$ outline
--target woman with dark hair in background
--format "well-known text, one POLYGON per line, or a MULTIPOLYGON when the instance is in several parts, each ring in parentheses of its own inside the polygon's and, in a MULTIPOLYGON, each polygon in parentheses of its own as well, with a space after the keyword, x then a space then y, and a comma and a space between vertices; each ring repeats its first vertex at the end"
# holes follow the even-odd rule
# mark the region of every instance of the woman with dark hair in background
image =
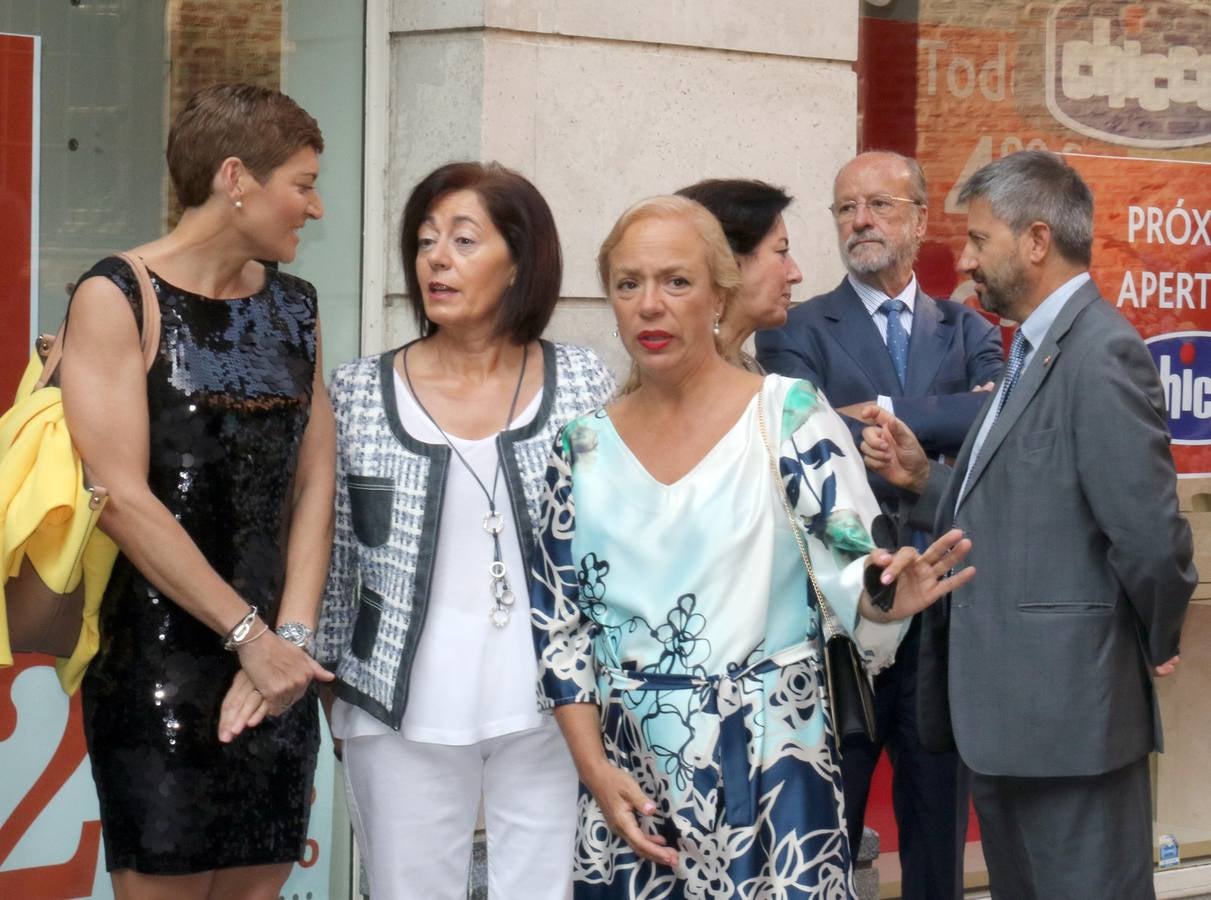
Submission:
POLYGON ((750 371, 761 373, 763 369, 742 347, 755 331, 779 327, 785 323, 794 285, 802 281, 802 273, 790 253, 788 232, 782 214, 794 199, 781 189, 757 180, 735 179, 708 179, 682 189, 676 193, 704 205, 718 220, 739 267, 741 283, 734 300, 728 307, 718 325, 717 340, 724 358, 750 371))
POLYGON ((555 307, 562 279, 559 239, 549 207, 529 180, 501 166, 466 162, 442 166, 416 185, 402 215, 401 251, 409 298, 422 338, 401 348, 340 367, 332 383, 338 433, 336 533, 318 657, 338 672, 331 719, 334 736, 342 739, 350 809, 375 900, 464 898, 473 831, 482 796, 487 833, 489 893, 492 897, 560 900, 569 895, 577 776, 557 729, 538 712, 535 701, 536 667, 528 621, 529 560, 536 545, 542 477, 555 434, 565 421, 603 403, 614 392, 613 378, 592 350, 539 340, 555 307))
POLYGON ((131 251, 149 267, 162 318, 158 356, 146 374, 140 344, 142 306, 135 275, 116 257, 101 261, 84 276, 72 300, 61 371, 64 408, 72 436, 92 477, 110 492, 100 525, 121 549, 101 607, 100 648, 83 681, 84 724, 99 800, 108 870, 119 898, 274 899, 304 849, 319 731, 311 679, 332 677, 306 653, 327 569, 332 517, 334 437, 331 409, 320 371, 316 296, 312 285, 257 261, 293 261, 301 227, 324 212, 316 189, 322 138, 315 120, 279 91, 246 85, 219 85, 194 94, 174 122, 168 138, 168 169, 185 212, 170 234, 131 251))

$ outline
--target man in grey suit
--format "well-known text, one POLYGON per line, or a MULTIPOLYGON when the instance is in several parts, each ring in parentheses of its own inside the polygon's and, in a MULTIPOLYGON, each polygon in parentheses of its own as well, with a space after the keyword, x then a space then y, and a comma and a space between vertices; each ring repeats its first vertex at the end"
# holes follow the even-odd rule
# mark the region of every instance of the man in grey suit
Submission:
POLYGON ((920 496, 909 518, 940 530, 961 527, 974 542, 969 561, 979 573, 949 598, 923 613, 919 685, 922 738, 935 747, 954 745, 973 773, 972 788, 994 897, 1009 900, 1153 898, 1148 753, 1162 748, 1159 712, 1151 676, 1170 674, 1176 667, 1181 624, 1195 582, 1190 530, 1178 511, 1161 384, 1149 352, 1132 327, 1100 296, 1088 273, 1092 244, 1092 195, 1078 174, 1052 153, 1026 151, 993 162, 972 176, 959 196, 968 206, 968 239, 959 267, 973 279, 983 307, 1020 324, 1003 377, 951 469, 929 460, 906 425, 877 406, 864 409, 863 453, 871 469, 920 496))

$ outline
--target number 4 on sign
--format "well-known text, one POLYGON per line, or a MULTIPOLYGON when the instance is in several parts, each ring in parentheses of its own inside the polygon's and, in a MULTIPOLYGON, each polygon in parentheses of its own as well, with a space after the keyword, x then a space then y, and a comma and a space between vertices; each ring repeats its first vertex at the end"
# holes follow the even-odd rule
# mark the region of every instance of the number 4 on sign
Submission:
POLYGON ((947 194, 944 203, 944 212, 950 214, 960 214, 964 212, 958 201, 959 194, 970 177, 977 171, 992 160, 992 136, 983 134, 979 139, 975 148, 968 158, 963 169, 947 194))
MULTIPOLYGON (((979 139, 958 177, 947 194, 944 203, 944 212, 951 214, 960 214, 964 212, 958 201, 958 197, 964 185, 975 172, 993 160, 993 140, 991 135, 983 135, 979 139)), ((1036 137, 1024 143, 1019 136, 1010 135, 1003 138, 1000 149, 1000 158, 1025 149, 1046 151, 1048 147, 1046 141, 1036 137)), ((1063 153, 1079 153, 1081 149, 1080 145, 1072 143, 1065 143, 1063 153)))

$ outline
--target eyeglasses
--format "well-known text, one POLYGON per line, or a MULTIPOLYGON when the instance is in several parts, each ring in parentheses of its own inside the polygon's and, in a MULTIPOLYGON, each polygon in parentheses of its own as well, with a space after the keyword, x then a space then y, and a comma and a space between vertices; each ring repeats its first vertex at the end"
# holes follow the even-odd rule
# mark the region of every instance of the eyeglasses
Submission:
POLYGON ((891 217, 898 203, 908 203, 918 206, 924 206, 922 202, 911 198, 899 197, 888 194, 879 194, 863 200, 849 200, 835 203, 829 207, 838 223, 848 223, 854 219, 860 206, 865 206, 870 214, 882 220, 886 220, 891 217))

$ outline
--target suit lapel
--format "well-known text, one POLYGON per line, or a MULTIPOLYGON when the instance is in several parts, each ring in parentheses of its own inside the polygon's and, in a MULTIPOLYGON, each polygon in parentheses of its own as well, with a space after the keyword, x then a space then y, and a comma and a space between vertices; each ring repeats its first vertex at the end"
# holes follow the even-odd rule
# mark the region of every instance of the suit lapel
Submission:
POLYGON ((826 311, 826 316, 833 324, 837 342, 854 361, 867 377, 876 393, 893 396, 901 394, 901 387, 885 343, 860 298, 845 278, 830 299, 834 300, 826 311))
POLYGON ((907 381, 902 394, 912 397, 922 397, 930 394, 935 376, 953 336, 953 326, 943 322, 937 303, 918 289, 914 305, 908 353, 907 381))
POLYGON ((1020 376, 1017 384, 987 436, 973 467, 963 497, 959 499, 960 505, 972 491, 999 447, 1049 375, 1061 351, 1061 342, 1078 314, 1091 302, 1101 302, 1096 286, 1090 281, 1080 289, 1067 301, 1040 344, 1034 351, 1029 364, 1020 376))
POLYGON ((984 420, 990 413, 991 407, 996 395, 996 390, 990 392, 967 434, 956 458, 953 473, 939 503, 937 515, 937 531, 942 534, 952 526, 957 509, 956 502, 958 492, 962 485, 963 475, 968 469, 975 440, 984 420))

